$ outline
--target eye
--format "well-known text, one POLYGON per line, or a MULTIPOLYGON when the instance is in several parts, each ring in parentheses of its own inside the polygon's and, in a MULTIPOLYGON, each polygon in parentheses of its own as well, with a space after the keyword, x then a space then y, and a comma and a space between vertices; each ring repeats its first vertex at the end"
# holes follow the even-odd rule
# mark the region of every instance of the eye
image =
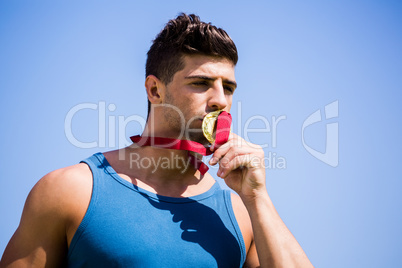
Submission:
POLYGON ((224 86, 224 89, 229 92, 232 93, 234 92, 234 89, 230 86, 224 86))
POLYGON ((191 85, 200 86, 206 86, 209 84, 205 81, 196 81, 191 83, 193 84, 191 85))

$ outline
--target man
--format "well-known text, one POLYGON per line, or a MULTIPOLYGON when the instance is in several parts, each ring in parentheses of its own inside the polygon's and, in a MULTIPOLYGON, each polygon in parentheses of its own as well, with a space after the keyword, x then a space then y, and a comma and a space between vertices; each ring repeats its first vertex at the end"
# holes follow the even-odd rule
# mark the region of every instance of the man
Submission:
MULTIPOLYGON (((218 174, 236 194, 221 189, 209 173, 203 175, 190 162, 191 157, 201 158, 199 154, 181 150, 136 144, 120 150, 97 154, 76 165, 51 172, 42 178, 32 190, 27 199, 19 227, 10 241, 1 260, 0 267, 235 267, 313 267, 304 252, 278 215, 268 195, 265 184, 264 153, 260 147, 247 143, 239 136, 230 133, 229 139, 221 146, 213 144, 210 149, 213 153, 210 164, 219 166, 218 174)), ((203 118, 210 112, 219 110, 230 111, 233 96, 236 86, 234 68, 237 62, 237 49, 225 31, 200 21, 197 16, 182 14, 169 22, 154 41, 148 53, 145 85, 149 102, 148 120, 142 136, 182 139, 207 146, 208 142, 200 130, 203 118)))

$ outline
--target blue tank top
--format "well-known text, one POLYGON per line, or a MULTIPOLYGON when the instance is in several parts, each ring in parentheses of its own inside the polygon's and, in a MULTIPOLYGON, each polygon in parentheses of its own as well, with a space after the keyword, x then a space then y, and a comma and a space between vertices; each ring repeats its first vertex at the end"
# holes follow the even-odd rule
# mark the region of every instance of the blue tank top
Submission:
POLYGON ((68 251, 68 267, 209 267, 242 267, 245 261, 246 253, 243 238, 232 208, 230 191, 221 189, 217 181, 206 193, 186 198, 175 198, 158 195, 140 188, 121 178, 110 165, 102 153, 98 153, 80 162, 86 163, 91 169, 93 176, 93 186, 92 195, 89 206, 85 215, 73 238, 68 251))

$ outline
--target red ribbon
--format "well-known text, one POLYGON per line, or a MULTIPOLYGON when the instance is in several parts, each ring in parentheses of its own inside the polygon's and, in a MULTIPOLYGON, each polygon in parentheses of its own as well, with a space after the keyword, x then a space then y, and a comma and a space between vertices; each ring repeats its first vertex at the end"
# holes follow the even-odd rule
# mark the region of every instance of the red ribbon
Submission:
MULTIPOLYGON (((184 150, 198 153, 204 156, 209 155, 213 153, 210 148, 203 145, 197 142, 192 141, 161 137, 143 136, 138 135, 130 137, 131 141, 139 146, 151 146, 161 148, 169 149, 184 150)), ((224 111, 219 114, 217 119, 216 136, 214 145, 215 149, 219 148, 222 145, 227 142, 230 132, 230 127, 232 120, 232 118, 230 114, 224 111)), ((207 165, 193 155, 189 153, 189 157, 191 162, 195 168, 199 170, 203 176, 209 169, 207 165)))

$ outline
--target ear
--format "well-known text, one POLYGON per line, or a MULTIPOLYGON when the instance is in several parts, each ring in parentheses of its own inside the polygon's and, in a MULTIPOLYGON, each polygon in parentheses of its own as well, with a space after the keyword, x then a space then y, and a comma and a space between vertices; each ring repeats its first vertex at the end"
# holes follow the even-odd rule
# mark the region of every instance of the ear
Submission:
POLYGON ((164 84, 157 77, 153 75, 150 75, 146 77, 145 83, 145 87, 147 92, 148 100, 153 104, 158 104, 162 103, 164 96, 164 84))

